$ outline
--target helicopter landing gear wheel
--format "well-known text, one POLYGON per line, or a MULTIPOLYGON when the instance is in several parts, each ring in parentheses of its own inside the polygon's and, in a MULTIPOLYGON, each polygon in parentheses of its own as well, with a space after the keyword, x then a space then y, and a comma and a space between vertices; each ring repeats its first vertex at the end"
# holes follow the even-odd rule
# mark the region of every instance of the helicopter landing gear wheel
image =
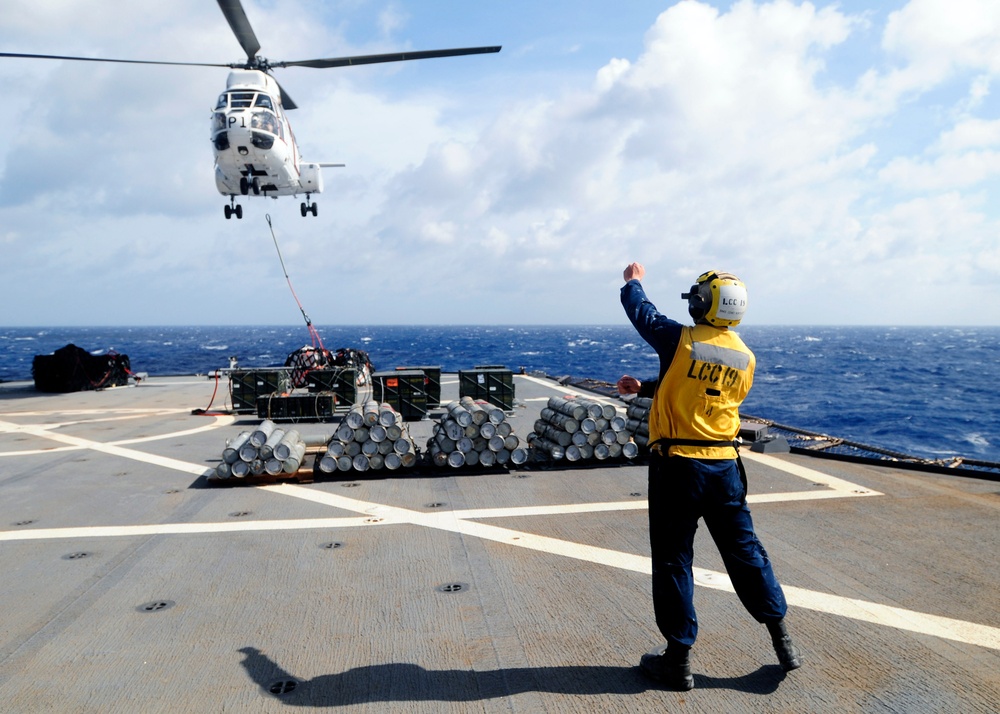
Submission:
POLYGON ((259 177, 254 176, 250 184, 250 187, 255 195, 260 195, 261 191, 261 186, 259 177))
POLYGON ((224 206, 224 214, 226 219, 230 220, 234 214, 237 219, 242 219, 243 215, 242 206, 235 204, 235 196, 231 196, 231 204, 224 206))
POLYGON ((246 177, 240 177, 240 188, 241 194, 245 196, 248 195, 250 188, 250 184, 246 177))
POLYGON ((306 194, 306 202, 300 203, 300 212, 302 217, 304 217, 311 212, 314 217, 318 216, 318 207, 315 202, 309 203, 310 194, 306 194))

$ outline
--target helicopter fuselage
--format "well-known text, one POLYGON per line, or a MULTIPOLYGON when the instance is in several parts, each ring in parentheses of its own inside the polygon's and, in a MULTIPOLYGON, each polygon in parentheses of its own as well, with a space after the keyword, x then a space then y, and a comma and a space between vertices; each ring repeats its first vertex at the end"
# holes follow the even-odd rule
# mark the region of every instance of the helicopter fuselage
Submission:
POLYGON ((295 139, 281 103, 280 89, 270 76, 259 70, 233 70, 228 77, 226 90, 220 96, 212 115, 211 135, 215 156, 215 177, 219 193, 232 197, 239 195, 281 196, 320 193, 323 187, 320 164, 302 162, 295 139))
POLYGON ((250 24, 240 0, 217 0, 230 28, 246 54, 246 62, 224 64, 0 52, 0 58, 19 58, 156 65, 231 67, 226 89, 220 96, 211 118, 211 138, 215 154, 215 177, 218 191, 230 200, 224 208, 226 218, 242 218, 242 206, 236 203, 236 197, 251 195, 271 197, 305 194, 305 201, 300 204, 301 215, 317 215, 317 204, 309 201, 311 194, 322 192, 322 167, 344 167, 343 163, 303 162, 284 111, 297 108, 295 102, 269 74, 276 67, 307 67, 319 69, 500 52, 501 46, 471 47, 272 62, 258 54, 261 46, 250 24))

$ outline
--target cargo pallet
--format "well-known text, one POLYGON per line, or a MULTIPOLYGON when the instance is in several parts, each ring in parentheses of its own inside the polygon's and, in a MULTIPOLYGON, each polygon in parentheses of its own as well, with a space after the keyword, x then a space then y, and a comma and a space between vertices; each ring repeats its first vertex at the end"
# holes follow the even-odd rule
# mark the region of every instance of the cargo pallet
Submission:
POLYGON ((459 398, 467 396, 475 400, 487 402, 508 412, 513 410, 515 392, 512 371, 507 368, 492 366, 479 366, 471 370, 459 370, 459 398))
POLYGON ((400 414, 404 421, 418 421, 426 417, 431 407, 428 395, 428 378, 424 371, 417 369, 377 372, 372 375, 374 399, 379 402, 388 403, 400 414))
MULTIPOLYGON (((212 485, 234 486, 241 485, 269 485, 292 482, 299 484, 313 483, 316 478, 315 468, 302 466, 296 472, 273 474, 264 473, 257 475, 249 474, 241 478, 233 476, 224 479, 214 473, 207 477, 208 482, 212 485)), ((303 463, 305 463, 307 456, 310 463, 314 463, 315 457, 325 451, 325 447, 313 447, 307 446, 303 463)))
POLYGON ((249 413, 257 413, 257 399, 263 396, 286 393, 291 390, 291 383, 290 370, 285 368, 258 368, 243 370, 233 370, 229 373, 230 381, 230 395, 233 412, 238 414, 249 413))
POLYGON ((261 396, 257 398, 256 413, 259 418, 281 423, 290 422, 294 423, 305 422, 325 422, 334 420, 338 411, 346 411, 353 404, 342 405, 336 394, 319 392, 307 394, 296 393, 261 396))
POLYGON ((442 370, 441 366, 398 366, 395 371, 420 371, 424 373, 425 380, 424 384, 427 397, 427 405, 428 409, 434 409, 441 406, 441 374, 442 370))

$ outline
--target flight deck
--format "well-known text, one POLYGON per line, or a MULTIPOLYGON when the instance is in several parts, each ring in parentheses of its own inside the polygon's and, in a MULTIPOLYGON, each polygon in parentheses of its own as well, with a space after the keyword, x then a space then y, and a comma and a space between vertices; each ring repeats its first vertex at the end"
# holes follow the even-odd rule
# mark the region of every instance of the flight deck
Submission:
MULTIPOLYGON (((642 461, 530 462, 517 468, 471 467, 317 474, 317 479, 219 486, 211 480, 226 441, 260 421, 253 415, 195 412, 209 403, 214 385, 204 377, 152 377, 133 387, 57 395, 37 393, 30 383, 0 384, 0 709, 6 712, 283 712, 293 708, 353 712, 1000 712, 1000 494, 997 482, 744 449, 754 523, 789 600, 788 625, 805 663, 788 674, 780 669, 764 627, 751 620, 734 593, 706 528, 699 529, 694 547, 700 636, 691 654, 695 689, 684 693, 666 691, 644 678, 637 667, 640 655, 662 643, 653 621, 647 536, 646 467, 642 461)), ((507 418, 523 441, 549 398, 580 392, 543 377, 515 374, 516 400, 507 418)), ((428 418, 406 424, 416 446, 426 446, 435 421, 428 418)), ((442 402, 458 398, 458 375, 441 375, 442 402)), ((332 433, 335 422, 298 426, 312 437, 332 433)), ((620 407, 617 399, 588 395, 620 407)))

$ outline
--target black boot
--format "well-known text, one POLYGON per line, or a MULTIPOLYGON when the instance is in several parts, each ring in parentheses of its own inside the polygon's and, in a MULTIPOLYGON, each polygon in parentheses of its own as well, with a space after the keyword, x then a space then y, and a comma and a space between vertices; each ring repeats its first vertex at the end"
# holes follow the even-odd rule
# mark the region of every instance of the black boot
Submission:
POLYGON ((694 681, 691 673, 689 656, 690 648, 671 643, 667 648, 659 648, 642 656, 640 662, 640 667, 646 676, 673 690, 680 691, 687 691, 693 689, 694 681))
POLYGON ((772 642, 780 663, 784 671, 789 671, 801 667, 801 657, 798 650, 793 644, 783 620, 773 623, 767 623, 767 627, 772 639, 772 642))

